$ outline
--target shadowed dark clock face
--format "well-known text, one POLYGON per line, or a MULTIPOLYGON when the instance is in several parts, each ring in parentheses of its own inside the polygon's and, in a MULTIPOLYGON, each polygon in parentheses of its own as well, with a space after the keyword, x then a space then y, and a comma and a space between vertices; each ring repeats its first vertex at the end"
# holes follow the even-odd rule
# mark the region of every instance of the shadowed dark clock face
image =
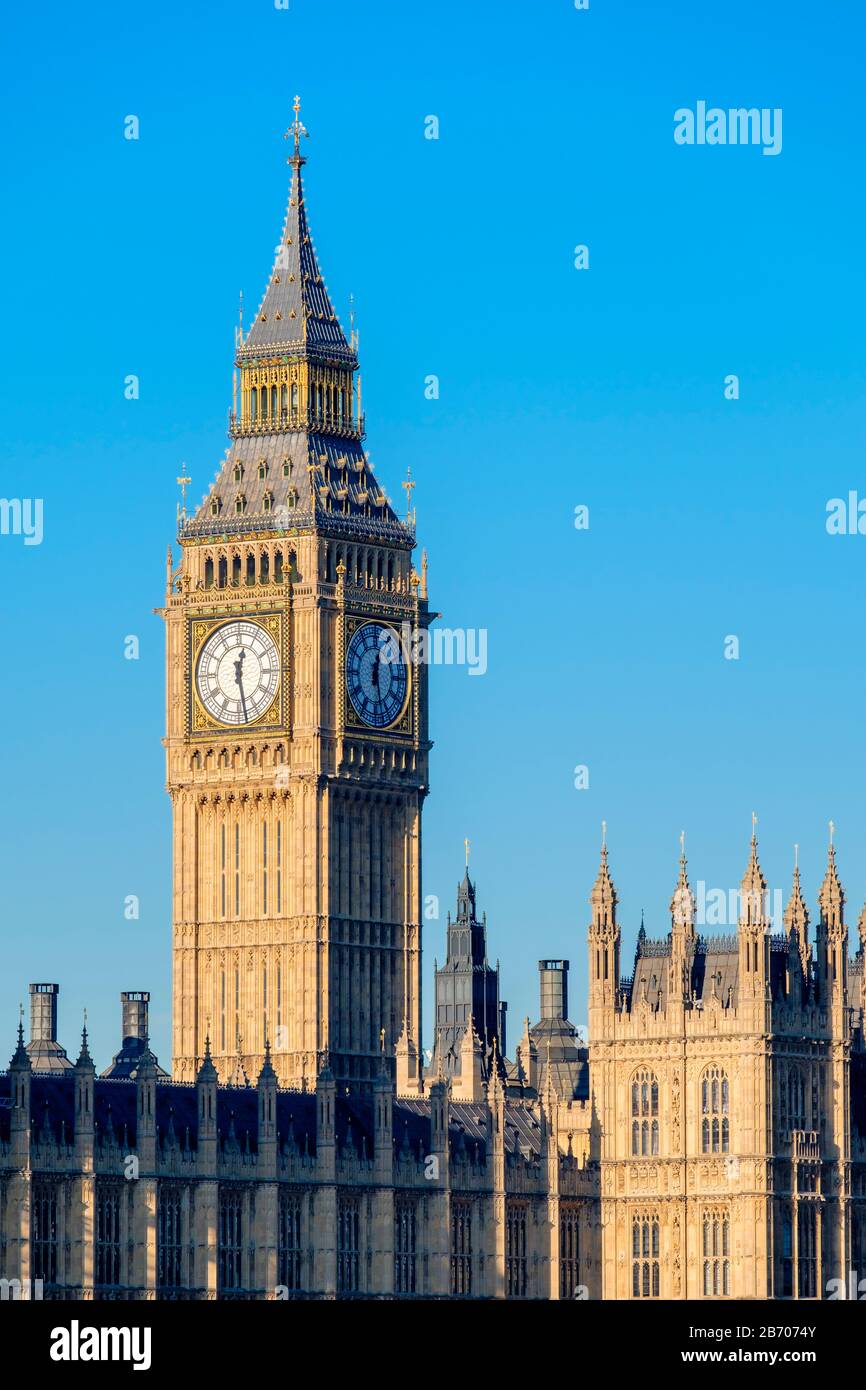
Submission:
POLYGON ((370 727, 381 728, 392 724, 402 712, 408 687, 408 676, 397 634, 393 629, 375 622, 368 622, 355 631, 349 644, 346 661, 347 689, 352 706, 359 718, 370 727))
POLYGON ((242 726, 256 720, 271 704, 278 688, 280 671, 278 650, 269 633, 257 623, 245 621, 233 621, 219 628, 209 636, 200 653, 196 676, 199 698, 213 718, 224 724, 242 726))

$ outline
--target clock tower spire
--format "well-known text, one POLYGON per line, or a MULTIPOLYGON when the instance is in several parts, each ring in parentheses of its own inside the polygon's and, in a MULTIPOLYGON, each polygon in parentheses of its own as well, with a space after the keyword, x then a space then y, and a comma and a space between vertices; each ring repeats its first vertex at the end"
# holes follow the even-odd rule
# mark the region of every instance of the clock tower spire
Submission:
POLYGON ((357 357, 333 310, 310 235, 302 177, 300 102, 295 98, 288 205, 275 260, 259 308, 235 347, 240 396, 229 418, 230 445, 196 514, 179 516, 180 567, 171 567, 164 614, 167 628, 167 777, 174 818, 174 1077, 192 1081, 201 1063, 209 1030, 213 1061, 224 1080, 239 1062, 250 1076, 260 1073, 269 1039, 273 1067, 282 1085, 313 1087, 326 1057, 339 1085, 369 1090, 382 1065, 381 1035, 392 1043, 405 1031, 420 1040, 421 814, 428 778, 426 666, 412 664, 404 635, 430 620, 412 563, 414 522, 398 519, 371 468, 356 385, 357 357))

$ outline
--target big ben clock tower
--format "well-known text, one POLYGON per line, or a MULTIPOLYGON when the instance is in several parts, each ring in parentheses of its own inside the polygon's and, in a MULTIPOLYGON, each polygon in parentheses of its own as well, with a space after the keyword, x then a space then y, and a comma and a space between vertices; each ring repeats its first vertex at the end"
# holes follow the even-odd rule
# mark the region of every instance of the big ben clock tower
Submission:
POLYGON ((283 1085, 311 1088, 326 1057, 339 1085, 366 1090, 400 1037, 416 1082, 421 1039, 421 816, 428 774, 426 665, 411 662, 404 634, 428 624, 426 584, 413 570, 414 526, 394 514, 364 455, 355 337, 347 341, 332 307, 310 236, 303 190, 299 101, 295 101, 288 208, 274 266, 254 322, 237 340, 235 405, 230 418, 231 445, 197 514, 180 520, 180 564, 169 554, 165 616, 167 635, 167 781, 173 809, 173 1076, 193 1080, 208 1037, 222 1081, 257 1075, 269 1041, 274 1068, 283 1085))

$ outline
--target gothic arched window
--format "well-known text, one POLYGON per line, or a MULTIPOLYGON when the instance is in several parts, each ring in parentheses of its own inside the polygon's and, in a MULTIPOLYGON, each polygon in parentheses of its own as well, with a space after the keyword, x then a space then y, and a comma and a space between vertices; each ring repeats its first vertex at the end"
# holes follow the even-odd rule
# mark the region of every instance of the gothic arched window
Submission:
POLYGON ((659 1089, 656 1077, 650 1072, 643 1070, 633 1076, 631 1086, 632 1156, 656 1156, 659 1152, 659 1089))
POLYGON ((724 1297, 730 1295, 730 1269, 729 1252, 730 1240, 728 1211, 723 1209, 708 1211, 704 1213, 702 1250, 703 1256, 703 1291, 705 1297, 724 1297))
POLYGON ((792 1067, 789 1072, 788 1081, 788 1112, 790 1129, 806 1129, 805 1101, 805 1088, 803 1075, 798 1067, 792 1067))
POLYGON ((636 1213, 632 1220, 632 1298, 658 1298, 660 1294, 660 1225, 657 1213, 636 1213))
POLYGON ((730 1149, 729 1100, 729 1083, 725 1072, 716 1066, 706 1069, 700 1084, 700 1093, 702 1120, 701 1125, 701 1148, 703 1153, 728 1153, 730 1149))

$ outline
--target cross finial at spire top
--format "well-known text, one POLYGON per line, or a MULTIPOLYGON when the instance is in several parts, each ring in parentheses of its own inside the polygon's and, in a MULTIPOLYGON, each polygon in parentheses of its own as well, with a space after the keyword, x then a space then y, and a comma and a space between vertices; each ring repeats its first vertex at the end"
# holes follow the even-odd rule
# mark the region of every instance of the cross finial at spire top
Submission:
POLYGON ((756 835, 757 815, 753 810, 752 815, 752 837, 753 843, 756 839, 756 835))
POLYGON ((297 169, 304 161, 300 153, 300 140, 301 136, 308 138, 309 133, 299 119, 300 99, 296 94, 293 104, 295 119, 284 134, 284 138, 288 139, 293 136, 294 142, 294 150, 287 162, 297 169))

